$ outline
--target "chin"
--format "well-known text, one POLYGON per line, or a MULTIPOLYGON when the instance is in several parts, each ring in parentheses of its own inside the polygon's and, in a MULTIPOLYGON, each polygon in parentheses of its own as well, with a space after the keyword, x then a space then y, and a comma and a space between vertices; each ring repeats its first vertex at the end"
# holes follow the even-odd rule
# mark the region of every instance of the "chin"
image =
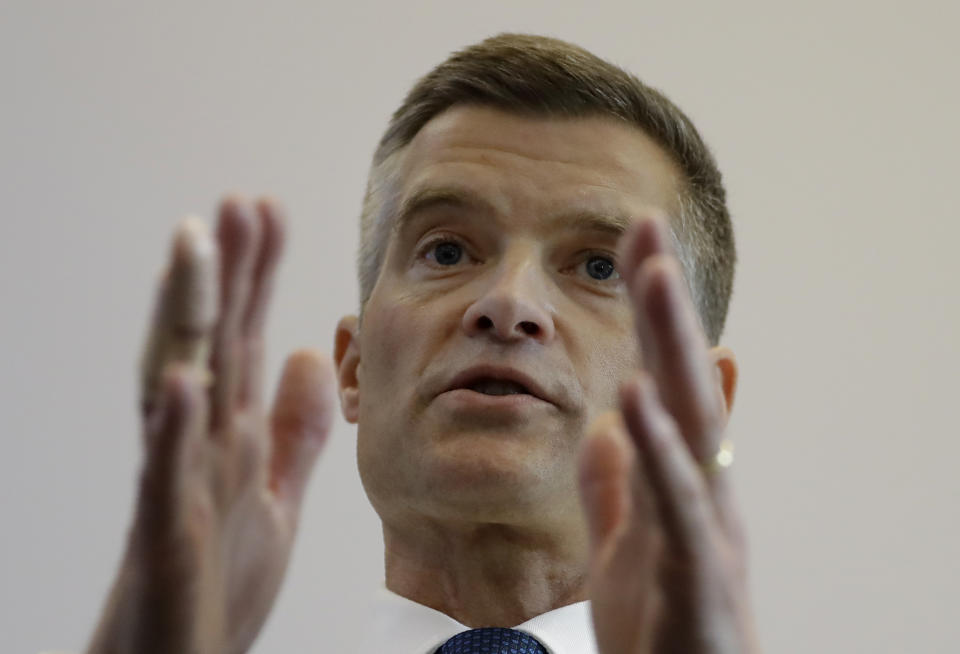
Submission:
POLYGON ((532 451, 521 441, 503 442, 503 436, 479 437, 474 436, 469 443, 447 442, 429 457, 424 457, 421 473, 423 499, 437 512, 451 512, 464 518, 494 521, 506 521, 518 516, 529 518, 531 512, 546 512, 553 504, 549 499, 555 494, 562 471, 558 469, 556 457, 547 457, 544 452, 532 451), (498 439, 499 443, 491 443, 489 439, 498 439))
POLYGON ((398 519, 416 514, 438 520, 522 524, 555 521, 570 511, 570 502, 557 499, 576 495, 576 464, 577 442, 551 419, 505 420, 497 415, 480 425, 475 419, 462 425, 446 416, 437 419, 413 422, 393 438, 382 438, 388 430, 360 430, 358 446, 358 462, 364 487, 375 509, 382 518, 398 519), (416 443, 410 440, 415 433, 416 443))

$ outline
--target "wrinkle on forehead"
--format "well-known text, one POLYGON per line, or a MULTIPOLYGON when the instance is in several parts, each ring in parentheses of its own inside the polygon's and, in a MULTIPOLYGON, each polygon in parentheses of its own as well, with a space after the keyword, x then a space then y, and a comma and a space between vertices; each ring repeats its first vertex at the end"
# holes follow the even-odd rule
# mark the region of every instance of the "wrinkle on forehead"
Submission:
MULTIPOLYGON (((439 185, 427 183, 419 186, 414 186, 402 201, 393 226, 393 233, 399 233, 418 216, 435 209, 468 210, 476 214, 492 216, 495 220, 508 214, 497 208, 497 202, 490 202, 485 194, 477 192, 468 185, 439 185)), ((597 233, 606 233, 618 238, 627 230, 635 218, 635 213, 625 209, 616 202, 604 202, 592 196, 583 202, 566 199, 543 212, 545 227, 551 232, 577 231, 597 233)))
MULTIPOLYGON (((463 106, 448 110, 427 123, 405 150, 398 181, 403 196, 437 176, 436 182, 443 185, 446 174, 481 184, 504 184, 520 190, 525 185, 556 186, 566 178, 565 190, 585 195, 593 188, 618 196, 632 206, 655 206, 672 214, 677 207, 679 169, 662 149, 638 128, 607 117, 565 118, 532 118, 483 107, 463 106)), ((590 197, 591 203, 602 199, 590 197)))

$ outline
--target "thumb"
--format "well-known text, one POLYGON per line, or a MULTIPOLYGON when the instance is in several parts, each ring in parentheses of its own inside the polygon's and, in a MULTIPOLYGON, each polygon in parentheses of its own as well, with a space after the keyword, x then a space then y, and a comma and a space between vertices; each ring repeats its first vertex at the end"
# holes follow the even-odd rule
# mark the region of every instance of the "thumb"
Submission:
POLYGON ((315 350, 303 349, 292 353, 286 361, 277 392, 271 417, 272 447, 269 487, 291 512, 296 517, 313 466, 329 434, 335 412, 335 380, 332 363, 327 356, 315 350))
POLYGON ((624 523, 630 510, 630 473, 635 461, 634 448, 628 439, 619 412, 608 412, 596 419, 590 428, 581 450, 579 466, 579 481, 581 498, 587 518, 592 556, 595 561, 600 552, 606 549, 618 527, 624 523))

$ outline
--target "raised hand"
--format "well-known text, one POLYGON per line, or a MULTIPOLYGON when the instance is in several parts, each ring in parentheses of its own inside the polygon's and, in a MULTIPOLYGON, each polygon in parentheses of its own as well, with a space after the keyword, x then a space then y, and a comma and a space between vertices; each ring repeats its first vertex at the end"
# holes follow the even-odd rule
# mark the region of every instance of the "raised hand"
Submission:
POLYGON ((188 218, 176 231, 168 268, 162 282, 143 362, 144 461, 134 519, 122 565, 88 653, 238 653, 248 650, 269 613, 286 569, 308 476, 328 433, 334 411, 334 379, 329 359, 311 350, 296 351, 287 360, 272 409, 268 414, 263 401, 264 325, 274 273, 284 240, 284 224, 278 205, 268 200, 252 203, 229 197, 220 208, 215 242, 202 221, 188 218))
POLYGON ((643 366, 621 389, 621 412, 604 415, 592 428, 583 448, 581 463, 581 491, 591 531, 590 594, 597 641, 601 654, 754 654, 759 652, 748 599, 745 538, 726 469, 717 463, 736 380, 736 368, 729 351, 709 351, 678 265, 670 250, 666 227, 660 219, 644 220, 624 238, 621 269, 633 304, 643 366))

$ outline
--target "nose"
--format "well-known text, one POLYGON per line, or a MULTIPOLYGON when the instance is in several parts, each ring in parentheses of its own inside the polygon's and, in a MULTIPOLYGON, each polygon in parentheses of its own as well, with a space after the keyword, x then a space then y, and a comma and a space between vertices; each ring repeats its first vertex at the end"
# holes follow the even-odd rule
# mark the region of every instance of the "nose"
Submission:
POLYGON ((528 258, 513 262, 504 261, 489 280, 485 280, 486 285, 481 294, 465 311, 462 321, 463 330, 470 336, 488 336, 504 342, 532 339, 544 343, 553 339, 555 334, 554 311, 548 297, 547 281, 538 265, 528 258))

